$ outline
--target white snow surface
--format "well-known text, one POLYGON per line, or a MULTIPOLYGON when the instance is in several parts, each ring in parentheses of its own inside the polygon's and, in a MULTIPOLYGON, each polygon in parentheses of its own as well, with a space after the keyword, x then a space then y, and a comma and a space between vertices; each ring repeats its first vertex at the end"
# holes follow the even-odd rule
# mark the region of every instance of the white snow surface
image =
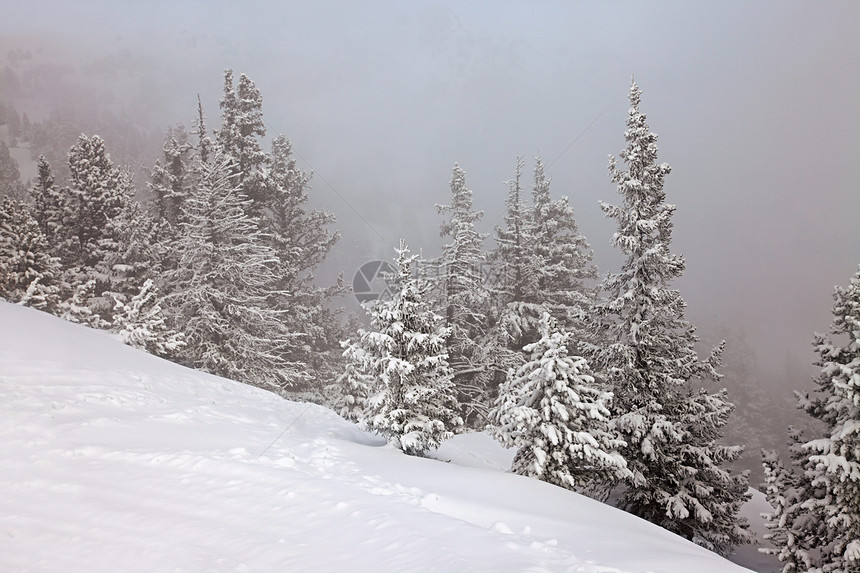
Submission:
POLYGON ((120 344, 115 337, 29 309, 0 302, 0 565, 2 572, 300 572, 517 571, 715 573, 747 570, 640 519, 555 486, 505 472, 512 456, 484 434, 461 435, 443 445, 432 460, 407 456, 322 407, 287 401, 262 390, 178 366, 120 344))

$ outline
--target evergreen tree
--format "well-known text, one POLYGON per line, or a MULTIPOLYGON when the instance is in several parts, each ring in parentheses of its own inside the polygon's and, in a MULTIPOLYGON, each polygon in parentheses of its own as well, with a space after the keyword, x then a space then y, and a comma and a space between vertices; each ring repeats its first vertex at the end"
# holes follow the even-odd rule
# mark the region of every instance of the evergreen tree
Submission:
POLYGON ((367 416, 368 399, 374 387, 374 376, 365 371, 366 365, 370 364, 371 359, 366 349, 359 344, 354 344, 349 340, 343 340, 340 345, 344 348, 343 356, 345 360, 345 370, 337 379, 341 394, 337 409, 342 417, 348 420, 356 422, 364 427, 367 416))
POLYGON ((304 365, 284 359, 300 335, 287 330, 278 311, 271 308, 267 301, 280 294, 270 290, 278 264, 276 253, 263 240, 258 220, 247 213, 249 200, 242 192, 233 169, 233 162, 216 148, 208 163, 197 163, 192 192, 184 203, 182 234, 176 244, 180 254, 177 270, 168 273, 168 282, 172 288, 164 301, 172 320, 171 325, 185 333, 187 346, 183 354, 184 361, 197 368, 242 382, 280 392, 305 378, 304 365))
POLYGON ((92 311, 90 301, 93 297, 96 283, 95 279, 91 279, 86 282, 80 283, 75 287, 73 295, 69 298, 62 301, 59 305, 59 317, 74 323, 86 325, 92 328, 103 329, 107 328, 111 325, 104 320, 96 313, 92 311))
POLYGON ((158 224, 138 201, 128 201, 114 218, 108 221, 101 244, 103 251, 102 257, 95 267, 96 277, 107 277, 107 285, 103 292, 104 303, 102 308, 95 308, 106 318, 113 314, 114 299, 118 298, 125 303, 138 294, 142 285, 150 278, 158 278, 164 269, 163 262, 158 246, 158 224))
POLYGON ((369 309, 372 330, 359 330, 359 340, 347 346, 346 355, 362 378, 352 377, 357 385, 371 379, 372 384, 363 414, 365 426, 383 435, 407 454, 420 456, 435 448, 462 426, 462 420, 457 413, 457 405, 445 348, 446 328, 440 324, 443 319, 431 310, 426 299, 427 286, 412 276, 412 266, 417 256, 409 256, 405 243, 401 241, 397 259, 396 294, 391 300, 381 301, 369 309))
POLYGON ((518 448, 512 466, 512 472, 533 477, 570 489, 583 489, 596 481, 613 482, 631 475, 619 450, 625 443, 610 428, 610 404, 612 395, 597 388, 586 360, 569 354, 570 337, 547 312, 540 321, 540 340, 525 347, 531 358, 503 383, 492 417, 495 426, 490 432, 504 446, 518 448))
POLYGON ((496 249, 491 253, 490 259, 494 267, 492 293, 502 307, 512 301, 526 301, 530 294, 537 290, 534 262, 529 253, 529 247, 533 240, 530 223, 531 217, 530 209, 522 198, 523 192, 521 180, 525 164, 521 157, 518 157, 514 178, 508 182, 509 191, 505 202, 506 212, 504 219, 505 224, 504 228, 495 226, 496 249))
POLYGON ((781 498, 791 494, 800 498, 802 511, 771 516, 769 525, 776 540, 788 539, 792 541, 777 545, 780 559, 786 561, 785 571, 790 571, 799 553, 806 567, 815 572, 850 571, 860 567, 860 270, 851 278, 848 288, 836 287, 834 294, 833 318, 829 335, 815 334, 814 345, 819 357, 815 364, 821 369, 816 379, 817 395, 798 396, 798 404, 808 414, 825 425, 824 436, 794 446, 794 464, 802 474, 791 472, 773 487, 781 498))
POLYGON ((618 499, 619 507, 707 547, 726 553, 732 545, 749 540, 746 522, 737 515, 746 497, 746 475, 732 475, 724 466, 740 456, 742 448, 717 445, 732 407, 723 393, 707 394, 692 391, 693 381, 720 379, 716 369, 723 346, 716 347, 710 358, 701 362, 696 353, 695 328, 684 318, 685 301, 669 284, 684 272, 684 257, 670 252, 673 206, 665 202, 664 180, 671 170, 667 164, 657 164, 656 135, 651 132, 639 107, 641 92, 634 82, 629 93, 631 103, 625 135, 628 145, 621 155, 628 169, 620 170, 614 158, 610 159, 610 172, 624 203, 620 206, 600 204, 607 215, 619 223, 613 242, 627 257, 620 273, 607 275, 603 285, 608 298, 595 307, 607 344, 594 353, 593 366, 602 373, 615 395, 616 425, 627 445, 622 452, 633 475, 618 499))
POLYGON ((827 434, 823 438, 806 442, 804 449, 809 455, 810 470, 815 472, 814 483, 825 485, 831 501, 826 508, 827 523, 832 533, 832 543, 825 558, 824 570, 848 570, 860 568, 860 268, 851 279, 848 288, 837 287, 834 294, 833 319, 829 336, 819 335, 815 336, 815 345, 819 358, 816 364, 821 369, 816 381, 820 396, 801 402, 806 412, 827 424, 827 434))
MULTIPOLYGON (((17 161, 12 157, 9 149, 4 141, 0 140, 0 198, 4 197, 9 197, 16 200, 20 200, 24 198, 24 189, 21 183, 19 167, 17 161)), ((17 113, 14 117, 17 117, 17 113)))
POLYGON ((281 312, 283 321, 290 330, 304 333, 299 344, 292 347, 293 353, 288 359, 307 363, 320 379, 331 379, 339 370, 338 357, 334 355, 343 332, 336 315, 328 303, 331 298, 345 290, 342 281, 328 287, 318 287, 315 282, 315 271, 341 236, 328 231, 328 225, 334 222, 334 215, 324 210, 307 210, 310 175, 301 171, 293 158, 291 143, 283 136, 279 136, 273 141, 271 154, 266 158, 266 169, 262 182, 268 202, 261 224, 266 243, 276 252, 279 263, 272 289, 283 294, 269 300, 270 305, 281 312))
POLYGON ((208 163, 212 150, 213 144, 206 131, 205 118, 202 102, 198 93, 198 112, 197 117, 193 123, 194 131, 198 138, 197 151, 201 163, 208 163))
POLYGON ((37 222, 23 203, 4 197, 0 202, 0 298, 49 312, 54 312, 59 302, 59 289, 57 280, 61 270, 58 259, 51 256, 49 246, 37 222))
POLYGON ((532 227, 534 258, 540 263, 536 265, 536 287, 540 299, 550 312, 567 328, 580 328, 595 301, 596 288, 588 283, 597 279, 597 269, 592 263, 593 254, 588 243, 579 230, 569 198, 565 196, 553 201, 550 195, 550 180, 546 175, 542 161, 538 156, 535 167, 533 194, 532 227))
POLYGON ((262 172, 266 162, 266 155, 262 150, 260 140, 266 133, 262 112, 262 95, 255 85, 244 73, 240 74, 238 84, 234 87, 232 69, 226 69, 224 76, 224 93, 220 103, 222 114, 222 124, 215 141, 227 158, 233 159, 232 168, 246 195, 251 199, 250 208, 255 216, 260 216, 267 200, 262 182, 262 172))
POLYGON ((146 351, 152 354, 166 358, 173 358, 179 349, 185 346, 183 335, 167 327, 159 300, 157 288, 151 279, 147 279, 138 293, 127 304, 121 300, 116 300, 112 327, 121 337, 126 344, 146 351))
POLYGON ((54 246, 58 239, 63 219, 63 200, 59 190, 55 186, 55 179, 51 168, 44 155, 40 155, 37 166, 37 178, 31 189, 31 195, 34 201, 33 214, 39 226, 49 245, 54 246))
POLYGON ((773 510, 763 515, 768 533, 763 536, 775 547, 759 549, 764 553, 774 555, 783 563, 782 573, 819 571, 821 548, 827 546, 828 540, 826 520, 822 512, 822 505, 818 501, 823 495, 822 487, 814 487, 807 473, 793 469, 805 458, 801 445, 801 431, 790 428, 790 450, 792 458, 792 467, 785 467, 776 451, 762 451, 765 481, 761 488, 773 510))
POLYGON ((455 164, 450 185, 451 205, 436 205, 437 213, 450 215, 440 226, 440 236, 451 238, 451 242, 443 246, 442 255, 437 261, 440 270, 437 287, 445 315, 445 323, 450 332, 447 341, 448 354, 465 419, 468 424, 480 428, 485 424, 489 401, 486 354, 481 351, 481 342, 486 333, 486 309, 488 294, 483 282, 482 267, 486 259, 483 244, 486 235, 478 232, 474 225, 483 216, 483 212, 473 210, 472 191, 466 187, 465 172, 455 164))
POLYGON ((491 337, 509 350, 519 353, 522 347, 534 341, 538 322, 546 308, 542 306, 538 286, 540 261, 534 252, 535 236, 533 209, 523 199, 523 192, 521 180, 525 162, 518 157, 514 178, 508 182, 509 191, 506 203, 505 228, 495 227, 496 249, 490 254, 494 280, 491 288, 496 308, 496 316, 490 316, 491 337))
POLYGON ((151 182, 147 185, 154 196, 158 217, 166 222, 172 227, 176 227, 181 221, 182 207, 187 191, 187 168, 188 156, 192 147, 188 140, 188 135, 181 124, 169 130, 163 146, 163 157, 161 161, 157 162, 151 173, 151 182))
POLYGON ((108 276, 93 277, 92 271, 105 255, 102 244, 109 222, 117 216, 131 200, 133 193, 130 175, 114 166, 106 149, 104 141, 97 135, 90 138, 82 134, 69 152, 70 186, 64 189, 63 203, 64 211, 61 232, 59 236, 62 262, 65 268, 79 267, 98 281, 96 289, 98 295, 107 286, 108 276))

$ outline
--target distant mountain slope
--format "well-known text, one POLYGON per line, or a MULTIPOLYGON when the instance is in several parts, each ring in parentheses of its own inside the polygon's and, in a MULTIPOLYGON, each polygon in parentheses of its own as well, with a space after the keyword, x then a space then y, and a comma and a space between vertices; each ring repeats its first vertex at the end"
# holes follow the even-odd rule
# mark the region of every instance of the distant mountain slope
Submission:
POLYGON ((0 570, 38 572, 273 571, 532 571, 714 573, 745 570, 642 520, 554 486, 499 471, 507 451, 485 456, 486 436, 461 436, 445 446, 438 456, 452 462, 407 457, 320 406, 285 401, 262 390, 185 369, 126 347, 107 335, 24 308, 0 302, 0 570))

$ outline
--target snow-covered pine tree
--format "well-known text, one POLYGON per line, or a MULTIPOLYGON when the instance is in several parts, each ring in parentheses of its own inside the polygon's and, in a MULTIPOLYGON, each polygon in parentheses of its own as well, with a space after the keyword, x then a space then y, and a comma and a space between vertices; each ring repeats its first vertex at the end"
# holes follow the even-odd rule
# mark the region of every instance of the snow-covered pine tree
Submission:
POLYGON ((324 210, 308 210, 308 189, 311 176, 299 169, 293 157, 291 144, 283 135, 273 139, 271 154, 266 157, 266 167, 262 182, 267 200, 261 223, 266 242, 278 255, 279 267, 275 274, 276 281, 272 288, 285 295, 269 299, 270 306, 282 312, 283 320, 289 329, 305 333, 300 344, 293 347, 295 354, 288 359, 307 363, 319 380, 331 380, 341 369, 337 343, 345 335, 336 316, 338 312, 329 303, 332 298, 346 290, 341 280, 328 287, 319 287, 315 281, 315 271, 339 239, 339 233, 329 231, 328 226, 334 222, 334 215, 324 210))
MULTIPOLYGON (((69 151, 70 187, 65 189, 64 213, 61 236, 62 260, 64 268, 79 267, 92 270, 103 258, 102 240, 109 221, 118 215, 131 199, 133 191, 129 174, 115 167, 112 162, 101 137, 81 135, 69 151)), ((107 277, 100 277, 97 281, 106 283, 107 277)))
POLYGON ((451 194, 451 205, 436 205, 437 213, 449 216, 440 223, 440 236, 451 238, 451 242, 443 246, 442 253, 436 263, 439 268, 436 291, 450 333, 447 339, 448 359, 454 374, 454 380, 466 424, 479 429, 486 424, 489 407, 491 403, 488 382, 492 379, 486 375, 488 355, 481 348, 486 332, 486 313, 489 301, 481 269, 487 258, 483 246, 486 235, 477 231, 475 224, 483 216, 483 212, 474 210, 471 190, 466 187, 465 172, 455 163, 450 184, 451 194))
MULTIPOLYGON (((799 406, 825 426, 824 436, 803 443, 797 460, 811 486, 802 507, 819 514, 827 530, 815 541, 818 552, 813 561, 813 571, 828 572, 860 570, 860 268, 845 287, 836 287, 834 294, 833 318, 828 336, 816 333, 814 343, 818 358, 815 364, 821 369, 815 380, 817 386, 815 395, 798 396, 799 406)), ((810 540, 804 538, 803 542, 809 544, 810 540)))
POLYGON ((420 456, 437 447, 462 426, 446 350, 445 339, 448 333, 440 316, 433 312, 426 298, 427 286, 413 276, 412 266, 418 255, 410 256, 405 242, 401 241, 397 257, 396 293, 392 299, 379 302, 368 310, 371 317, 371 330, 359 330, 359 339, 346 347, 346 354, 357 371, 372 378, 372 383, 364 412, 366 426, 384 436, 407 454, 420 456))
POLYGON ((227 69, 224 74, 224 92, 220 104, 222 112, 222 124, 216 135, 216 142, 226 157, 230 158, 233 171, 238 177, 238 182, 251 201, 249 208, 253 215, 260 216, 267 200, 261 174, 267 159, 260 142, 266 133, 262 111, 262 96, 252 80, 242 73, 235 88, 233 81, 233 70, 227 69))
POLYGON ((62 224, 63 216, 63 207, 61 193, 55 186, 55 178, 49 164, 44 155, 40 155, 37 166, 37 178, 30 192, 34 202, 33 207, 33 214, 49 246, 53 247, 56 243, 58 232, 62 224))
POLYGON ((618 450, 625 444, 610 427, 612 395, 597 388, 585 358, 569 354, 570 337, 547 312, 539 322, 540 340, 523 348, 530 356, 529 360, 507 379, 503 385, 491 417, 493 425, 490 433, 504 446, 518 448, 512 466, 512 472, 533 477, 570 489, 581 490, 595 484, 612 483, 632 476, 618 450))
POLYGON ((89 302, 93 297, 96 283, 95 279, 91 279, 86 282, 77 285, 71 297, 65 300, 61 301, 58 307, 58 315, 63 319, 71 322, 88 326, 92 328, 105 329, 111 326, 91 309, 89 302))
POLYGON ((538 321, 546 309, 542 307, 538 291, 539 262, 534 253, 534 229, 532 209, 524 200, 521 179, 525 164, 522 158, 518 157, 514 178, 508 182, 509 190, 506 200, 506 213, 504 219, 504 227, 495 226, 496 247, 490 254, 493 280, 489 289, 492 295, 495 311, 490 314, 489 321, 491 338, 518 354, 523 346, 536 340, 530 336, 530 331, 536 331, 538 321))
POLYGON ((737 513, 746 496, 745 475, 733 475, 724 467, 739 456, 743 448, 718 445, 731 407, 722 393, 701 394, 693 390, 692 382, 720 379, 716 370, 722 346, 716 348, 709 359, 702 361, 697 357, 695 328, 684 318, 685 301, 669 284, 684 272, 684 257, 670 252, 673 206, 665 202, 664 180, 671 167, 657 163, 657 135, 651 132, 639 108, 641 93, 634 81, 629 92, 631 102, 625 135, 628 146, 620 155, 628 168, 622 171, 611 157, 609 169, 623 202, 619 207, 600 203, 607 215, 619 223, 612 241, 627 257, 620 273, 607 275, 603 285, 607 298, 594 307, 607 344, 593 353, 592 366, 604 376, 614 394, 617 417, 614 423, 627 444, 622 452, 633 474, 618 498, 619 507, 696 542, 723 552, 733 545, 748 540, 747 524, 737 513))
POLYGON ((18 163, 11 155, 10 151, 5 141, 0 140, 0 198, 8 197, 17 201, 23 200, 25 196, 24 188, 20 180, 20 172, 18 163))
POLYGON ((201 99, 198 93, 197 117, 193 122, 194 133, 197 137, 198 141, 196 149, 200 162, 204 163, 208 163, 214 145, 212 141, 209 137, 206 128, 204 111, 201 99))
POLYGON ((537 156, 534 170, 533 205, 531 212, 534 257, 540 263, 536 265, 538 297, 551 313, 568 329, 580 329, 594 304, 597 290, 593 283, 598 277, 597 268, 592 262, 593 254, 587 240, 580 232, 568 197, 564 196, 554 201, 550 197, 550 180, 547 176, 541 159, 537 156))
POLYGON ((367 417, 366 413, 368 398, 374 387, 374 376, 368 373, 371 360, 366 349, 358 343, 354 343, 350 340, 343 340, 340 345, 344 348, 343 357, 345 361, 345 367, 343 372, 337 380, 341 396, 336 408, 344 419, 356 422, 364 427, 367 417))
POLYGON ((59 289, 57 281, 61 271, 59 260, 51 255, 49 245, 37 222, 26 205, 9 197, 0 198, 0 299, 54 313, 59 302, 59 289))
POLYGON ((167 327, 159 301, 158 290, 151 279, 147 279, 138 293, 127 303, 117 298, 114 310, 112 329, 117 332, 126 344, 141 349, 158 356, 170 359, 174 358, 178 350, 185 345, 184 336, 180 333, 167 327))
POLYGON ((818 502, 823 495, 822 488, 813 486, 809 475, 795 469, 805 457, 801 444, 801 431, 794 428, 789 428, 789 448, 792 458, 792 465, 786 468, 776 451, 762 451, 765 481, 762 485, 762 491, 773 510, 763 515, 768 532, 763 536, 774 548, 759 548, 762 553, 774 555, 783 563, 781 573, 819 571, 821 548, 828 544, 827 526, 822 504, 818 502))
POLYGON ((192 189, 183 206, 184 220, 177 248, 180 254, 177 270, 168 273, 169 293, 163 302, 171 319, 170 326, 185 333, 187 346, 182 353, 184 362, 203 370, 280 393, 306 378, 304 365, 285 359, 299 334, 289 331, 281 319, 281 313, 271 308, 267 300, 281 294, 270 290, 276 279, 274 273, 278 266, 277 254, 266 244, 259 227, 259 221, 246 213, 250 200, 241 192, 231 161, 216 147, 208 161, 195 163, 192 189))
POLYGON ((157 162, 151 172, 148 187, 153 194, 157 217, 167 222, 170 227, 176 227, 181 221, 182 207, 187 191, 188 160, 192 146, 188 140, 188 135, 183 125, 179 124, 174 128, 169 129, 163 145, 163 158, 157 162))
POLYGON ((159 277, 164 270, 162 253, 157 243, 159 238, 159 224, 141 204, 133 200, 126 203, 118 214, 107 223, 104 237, 101 242, 104 252, 103 259, 94 267, 98 276, 108 276, 108 287, 104 292, 105 297, 111 297, 110 313, 97 309, 106 316, 112 316, 114 301, 117 297, 123 302, 127 302, 139 293, 141 286, 149 279, 159 277))
MULTIPOLYGON (((55 254, 60 257, 63 269, 62 288, 67 298, 81 285, 95 280, 93 288, 87 299, 93 313, 109 323, 113 307, 113 299, 104 293, 111 291, 116 292, 124 290, 120 283, 124 283, 127 269, 126 262, 119 259, 117 252, 123 250, 118 234, 132 231, 120 219, 121 215, 134 206, 132 178, 128 171, 114 166, 101 137, 81 135, 69 151, 70 185, 60 189, 60 201, 62 208, 62 222, 55 234, 55 254)), ((140 282, 128 291, 130 297, 136 292, 140 282)))

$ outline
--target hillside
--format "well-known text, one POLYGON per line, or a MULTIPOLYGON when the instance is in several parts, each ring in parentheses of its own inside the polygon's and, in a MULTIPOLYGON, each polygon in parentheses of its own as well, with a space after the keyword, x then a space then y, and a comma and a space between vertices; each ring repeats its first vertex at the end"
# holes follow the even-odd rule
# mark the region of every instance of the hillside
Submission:
POLYGON ((435 459, 409 458, 322 407, 285 401, 264 391, 176 366, 122 345, 107 334, 67 323, 37 311, 0 302, 0 492, 0 570, 37 572, 178 571, 425 571, 730 572, 746 570, 642 520, 562 489, 501 471, 510 456, 481 434, 463 435, 445 445, 435 459))

